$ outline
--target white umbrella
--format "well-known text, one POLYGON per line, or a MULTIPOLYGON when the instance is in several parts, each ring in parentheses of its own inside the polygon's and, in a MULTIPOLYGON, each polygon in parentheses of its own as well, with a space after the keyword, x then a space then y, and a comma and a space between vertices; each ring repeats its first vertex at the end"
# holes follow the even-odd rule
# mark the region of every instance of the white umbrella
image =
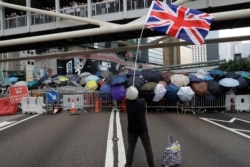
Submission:
POLYGON ((195 93, 193 91, 189 86, 185 87, 180 87, 179 91, 177 93, 178 96, 181 101, 188 101, 192 100, 193 97, 195 93))
POLYGON ((154 102, 158 102, 159 101, 164 97, 167 90, 164 86, 163 84, 158 83, 155 88, 154 91, 155 94, 153 100, 154 102))
POLYGON ((180 87, 188 85, 190 81, 189 79, 190 78, 185 75, 181 74, 173 74, 170 78, 172 84, 176 85, 176 86, 180 87))
POLYGON ((25 81, 19 81, 15 83, 14 86, 27 86, 29 84, 25 81))
POLYGON ((232 88, 240 85, 239 81, 237 79, 229 78, 224 78, 220 80, 219 79, 219 84, 222 86, 227 87, 231 87, 232 88))

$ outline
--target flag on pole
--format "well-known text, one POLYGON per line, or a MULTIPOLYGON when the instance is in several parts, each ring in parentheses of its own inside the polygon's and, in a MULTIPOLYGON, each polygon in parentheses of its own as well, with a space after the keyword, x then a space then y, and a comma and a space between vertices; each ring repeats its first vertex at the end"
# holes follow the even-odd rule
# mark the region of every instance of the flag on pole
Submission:
POLYGON ((151 29, 151 30, 166 34, 186 41, 191 43, 200 45, 204 43, 204 40, 210 30, 210 26, 213 20, 212 16, 206 13, 196 10, 180 6, 177 6, 169 3, 165 3, 160 1, 153 1, 150 8, 146 21, 146 27, 151 29))

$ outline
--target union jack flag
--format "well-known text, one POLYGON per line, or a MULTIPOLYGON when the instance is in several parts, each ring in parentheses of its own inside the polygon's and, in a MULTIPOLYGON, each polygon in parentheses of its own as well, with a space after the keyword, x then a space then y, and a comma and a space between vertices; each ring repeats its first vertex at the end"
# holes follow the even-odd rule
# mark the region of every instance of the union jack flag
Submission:
POLYGON ((196 10, 184 7, 158 1, 153 1, 151 5, 149 13, 147 18, 145 26, 152 30, 172 36, 186 41, 195 44, 203 44, 205 38, 210 30, 210 26, 213 20, 213 17, 206 13, 196 10))

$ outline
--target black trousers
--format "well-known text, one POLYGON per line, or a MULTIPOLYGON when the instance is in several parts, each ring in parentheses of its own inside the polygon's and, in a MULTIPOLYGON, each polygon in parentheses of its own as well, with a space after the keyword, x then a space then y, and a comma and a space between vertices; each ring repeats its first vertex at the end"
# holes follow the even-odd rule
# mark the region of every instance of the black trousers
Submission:
POLYGON ((125 167, 131 167, 133 160, 135 147, 137 142, 138 137, 140 137, 141 140, 146 154, 147 160, 149 167, 154 167, 154 163, 153 154, 150 141, 150 137, 149 137, 148 133, 140 134, 134 134, 128 133, 128 148, 126 156, 126 163, 125 167))

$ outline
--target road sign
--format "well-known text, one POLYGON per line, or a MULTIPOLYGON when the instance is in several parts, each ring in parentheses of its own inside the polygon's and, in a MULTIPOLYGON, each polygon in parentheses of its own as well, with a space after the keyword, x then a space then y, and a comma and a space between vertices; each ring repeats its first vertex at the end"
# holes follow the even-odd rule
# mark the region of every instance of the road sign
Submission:
POLYGON ((58 92, 54 90, 50 90, 52 91, 49 91, 47 97, 49 102, 53 102, 57 101, 57 100, 59 96, 58 92))
POLYGON ((26 97, 29 96, 29 91, 27 86, 12 86, 8 88, 10 100, 10 103, 14 104, 17 103, 21 103, 21 99, 22 97, 26 97))

